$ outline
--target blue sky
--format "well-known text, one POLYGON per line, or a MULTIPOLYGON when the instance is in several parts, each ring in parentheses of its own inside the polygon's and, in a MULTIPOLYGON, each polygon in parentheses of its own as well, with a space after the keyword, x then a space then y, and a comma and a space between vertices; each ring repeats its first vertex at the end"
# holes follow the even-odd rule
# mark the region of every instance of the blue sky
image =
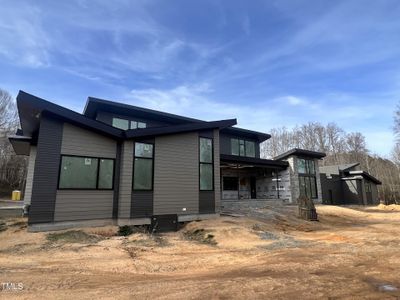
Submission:
POLYGON ((15 96, 20 89, 81 112, 88 95, 210 120, 237 117, 241 127, 267 132, 274 127, 291 127, 311 121, 324 123, 335 122, 347 131, 360 131, 366 136, 369 149, 374 153, 388 156, 393 144, 392 126, 393 112, 400 97, 400 0, 352 1, 283 0, 255 1, 151 1, 84 1, 46 1, 0 0, 0 86, 15 96))

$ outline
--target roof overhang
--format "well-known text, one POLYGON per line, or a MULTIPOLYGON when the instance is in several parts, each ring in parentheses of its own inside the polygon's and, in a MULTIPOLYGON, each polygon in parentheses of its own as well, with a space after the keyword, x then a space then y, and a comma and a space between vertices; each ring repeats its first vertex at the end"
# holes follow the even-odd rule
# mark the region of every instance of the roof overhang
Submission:
POLYGON ((373 182, 376 184, 381 185, 382 183, 382 182, 367 172, 360 170, 362 171, 350 171, 345 173, 348 173, 349 175, 356 176, 361 176, 363 178, 373 182))
POLYGON ((29 156, 30 154, 30 147, 32 139, 31 137, 25 136, 16 135, 12 135, 8 137, 8 138, 14 150, 17 155, 25 155, 29 156))
POLYGON ((237 156, 233 155, 222 154, 221 153, 220 158, 221 163, 225 163, 243 165, 258 167, 268 168, 279 169, 286 169, 289 165, 289 163, 285 161, 279 161, 267 159, 255 158, 237 156))
POLYGON ((234 135, 252 139, 256 140, 260 143, 269 139, 271 136, 270 134, 254 131, 236 127, 228 127, 230 128, 226 128, 221 131, 222 133, 234 135))
POLYGON ((227 119, 229 120, 224 120, 208 122, 200 122, 169 126, 138 129, 127 130, 125 133, 126 138, 140 138, 156 136, 173 134, 189 132, 202 130, 213 129, 219 128, 219 129, 228 127, 236 124, 236 119, 227 119))
POLYGON ((321 159, 326 156, 326 154, 322 152, 312 151, 303 149, 295 148, 279 155, 274 158, 276 160, 281 160, 287 158, 291 156, 297 156, 301 157, 314 158, 321 159))
POLYGON ((84 110, 83 114, 90 118, 95 119, 98 111, 104 111, 116 114, 123 115, 134 115, 138 117, 153 119, 170 123, 175 124, 179 124, 191 122, 201 122, 202 120, 195 119, 168 113, 149 109, 126 104, 97 98, 93 97, 88 97, 84 110))
POLYGON ((89 129, 108 136, 119 139, 123 138, 124 135, 122 130, 115 128, 111 126, 91 119, 74 111, 68 109, 45 100, 22 91, 20 91, 17 97, 17 104, 22 130, 24 136, 33 137, 37 134, 39 128, 40 120, 43 114, 48 114, 56 118, 63 120, 84 128, 89 129))

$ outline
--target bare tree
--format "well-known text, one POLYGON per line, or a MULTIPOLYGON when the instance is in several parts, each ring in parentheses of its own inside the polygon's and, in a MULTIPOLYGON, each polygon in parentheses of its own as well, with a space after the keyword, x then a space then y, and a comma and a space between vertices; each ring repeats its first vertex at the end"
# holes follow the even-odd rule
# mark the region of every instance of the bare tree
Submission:
POLYGON ((15 102, 11 95, 7 91, 0 89, 0 196, 9 196, 10 191, 17 188, 22 189, 24 184, 26 171, 26 164, 27 166, 26 158, 18 156, 14 153, 13 149, 8 139, 8 135, 14 133, 18 126, 18 116, 15 102))

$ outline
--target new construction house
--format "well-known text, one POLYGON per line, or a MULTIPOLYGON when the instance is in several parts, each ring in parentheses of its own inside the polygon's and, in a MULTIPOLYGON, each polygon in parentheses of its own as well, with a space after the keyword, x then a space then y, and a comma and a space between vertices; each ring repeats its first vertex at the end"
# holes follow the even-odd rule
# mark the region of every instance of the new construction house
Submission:
POLYGON ((29 208, 28 221, 30 230, 46 230, 78 226, 93 226, 109 224, 128 225, 173 223, 210 218, 218 215, 222 206, 239 201, 270 200, 293 202, 301 195, 306 195, 318 202, 322 202, 321 184, 318 163, 326 154, 299 149, 293 149, 273 159, 260 159, 260 144, 270 138, 269 134, 234 127, 237 119, 205 121, 95 98, 89 98, 82 114, 73 111, 24 92, 20 90, 17 99, 21 128, 10 140, 17 154, 30 156, 24 199, 29 208))

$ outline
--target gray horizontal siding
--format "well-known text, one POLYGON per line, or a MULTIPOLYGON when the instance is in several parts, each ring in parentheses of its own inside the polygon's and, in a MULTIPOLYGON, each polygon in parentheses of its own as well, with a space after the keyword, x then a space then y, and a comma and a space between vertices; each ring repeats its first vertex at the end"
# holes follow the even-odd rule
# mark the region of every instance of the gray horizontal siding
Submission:
POLYGON ((25 205, 29 205, 31 203, 32 189, 34 175, 34 171, 36 156, 36 146, 31 145, 30 149, 30 153, 29 158, 28 168, 27 172, 25 189, 24 196, 24 203, 25 205))
POLYGON ((112 218, 113 204, 113 191, 87 190, 58 190, 57 192, 54 217, 54 221, 63 221, 84 220, 97 219, 112 218))
POLYGON ((34 170, 34 177, 32 189, 31 203, 28 220, 29 224, 53 222, 56 196, 60 157, 63 124, 55 119, 42 115, 40 123, 39 135, 38 139, 36 160, 34 170))
POLYGON ((124 141, 122 145, 121 158, 120 177, 119 194, 118 217, 121 218, 130 218, 131 214, 131 203, 132 185, 133 163, 133 141, 124 141))
POLYGON ((103 157, 116 158, 116 152, 117 144, 115 140, 109 138, 88 130, 77 127, 68 123, 64 123, 63 136, 62 140, 61 153, 64 154, 77 155, 84 156, 103 157))
POLYGON ((214 184, 215 202, 215 211, 217 214, 220 210, 221 189, 220 186, 220 143, 219 130, 215 128, 214 133, 214 184))
POLYGON ((154 183, 154 215, 173 214, 189 214, 198 213, 199 205, 199 176, 198 153, 198 132, 191 133, 172 135, 160 137, 156 137, 155 142, 154 183), (182 210, 186 207, 186 211, 182 210))

